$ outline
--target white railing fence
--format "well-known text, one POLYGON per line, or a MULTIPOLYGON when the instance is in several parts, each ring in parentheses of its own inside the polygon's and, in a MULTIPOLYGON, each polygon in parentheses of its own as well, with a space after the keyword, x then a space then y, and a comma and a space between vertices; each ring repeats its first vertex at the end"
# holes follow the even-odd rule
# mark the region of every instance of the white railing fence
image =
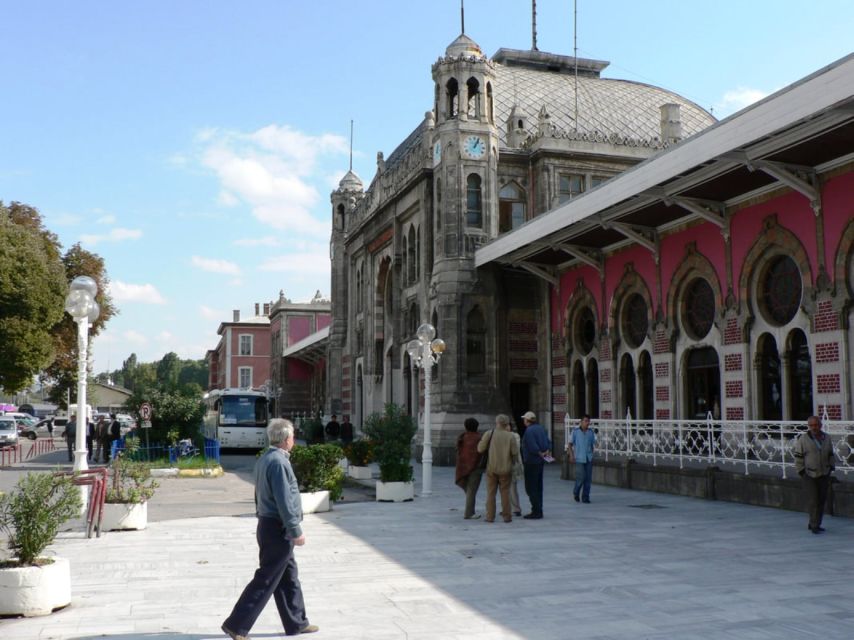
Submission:
MULTIPOLYGON (((597 433, 597 454, 607 460, 615 455, 650 461, 653 465, 678 463, 681 469, 688 461, 710 464, 731 463, 742 469, 745 475, 760 469, 780 470, 782 478, 795 476, 792 450, 796 437, 807 430, 805 422, 715 420, 710 416, 705 419, 696 420, 636 420, 629 417, 621 420, 592 420, 591 425, 597 433)), ((843 474, 854 472, 854 421, 824 421, 824 429, 831 437, 836 455, 836 471, 843 474)))

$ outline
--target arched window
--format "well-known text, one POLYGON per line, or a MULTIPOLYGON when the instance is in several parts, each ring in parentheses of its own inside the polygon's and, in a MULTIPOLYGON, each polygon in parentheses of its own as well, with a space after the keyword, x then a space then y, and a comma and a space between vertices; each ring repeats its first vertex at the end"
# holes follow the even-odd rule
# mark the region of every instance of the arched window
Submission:
POLYGON ((482 227, 482 192, 481 185, 482 181, 480 176, 476 174, 470 174, 467 178, 467 199, 466 222, 468 226, 475 227, 482 227))
POLYGON ((686 418, 697 419, 706 419, 710 411, 715 419, 720 417, 720 371, 718 354, 714 348, 706 347, 689 350, 685 362, 686 418))
POLYGON ((447 117, 450 119, 456 118, 458 114, 459 102, 459 87, 456 79, 451 77, 446 86, 447 108, 447 117))
POLYGON ((442 196, 442 186, 441 179, 437 177, 436 182, 436 204, 435 208, 436 216, 436 226, 437 232, 441 230, 442 220, 441 210, 442 196))
POLYGON ((573 399, 573 415, 578 419, 587 412, 586 394, 587 396, 586 382, 582 362, 578 359, 573 367, 572 379, 573 399))
POLYGON ((339 228, 343 229, 345 225, 345 208, 343 204, 339 204, 337 208, 338 218, 339 224, 339 228))
POLYGON ((596 337, 596 326, 594 314, 590 307, 585 307, 578 315, 575 323, 574 336, 576 346, 581 354, 588 355, 595 345, 596 337))
POLYGON ((403 235, 401 256, 402 262, 402 267, 401 272, 404 285, 408 284, 409 280, 409 273, 408 269, 409 257, 409 253, 408 240, 405 232, 403 235))
POLYGON ((410 307, 409 314, 409 324, 407 328, 408 332, 408 339, 413 339, 416 333, 418 326, 420 326, 420 319, 418 307, 414 302, 410 307))
POLYGON ((416 264, 416 240, 415 227, 411 226, 409 230, 408 239, 407 268, 408 266, 407 277, 407 282, 411 284, 416 281, 416 271, 417 269, 416 264))
POLYGON ((714 293, 709 283, 703 278, 698 277, 689 283, 685 291, 683 307, 683 326, 690 337, 696 340, 700 340, 706 337, 714 322, 715 308, 714 293))
POLYGON ((481 114, 481 98, 478 79, 471 77, 467 82, 467 116, 470 118, 479 118, 481 114))
POLYGON ((420 279, 421 253, 421 251, 420 226, 416 230, 416 239, 415 268, 415 272, 416 280, 420 279))
POLYGON ((787 324, 795 315, 799 307, 802 293, 801 275, 797 265, 793 259, 787 255, 783 255, 774 259, 768 264, 761 277, 759 294, 760 306, 767 320, 773 324, 780 326, 787 324))
POLYGON ((509 231, 522 225, 527 220, 526 211, 526 199, 525 192, 516 184, 511 182, 503 187, 499 192, 499 232, 501 233, 509 231))
POLYGON ((494 123, 493 98, 493 92, 491 83, 487 82, 486 88, 487 102, 487 115, 489 123, 492 124, 494 123))
POLYGON ((486 324, 483 315, 477 306, 468 315, 466 319, 466 373, 469 375, 480 375, 486 373, 486 324))
POLYGON ((622 331, 623 337, 629 346, 633 348, 639 347, 643 342, 646 337, 648 329, 648 311, 646 302, 642 295, 635 293, 629 297, 624 306, 622 325, 622 331))
POLYGON ((363 276, 361 267, 357 268, 356 281, 356 290, 357 308, 357 312, 361 312, 363 309, 363 276))
POLYGON ((775 339, 769 334, 763 334, 758 341, 757 359, 759 380, 758 415, 760 420, 782 420, 782 367, 775 339))
POLYGON ((593 418, 599 418, 599 379, 598 364, 595 359, 589 359, 587 365, 587 396, 588 414, 593 418))
POLYGON ((788 385, 790 420, 804 421, 813 414, 813 398, 811 360, 806 336, 802 330, 796 329, 789 334, 787 355, 788 373, 788 385))
POLYGON ((636 381, 633 360, 630 354, 626 353, 621 359, 620 372, 620 408, 621 412, 619 417, 622 418, 626 416, 627 411, 629 411, 633 419, 637 418, 636 393, 636 381))
POLYGON ((638 372, 640 391, 640 405, 638 418, 644 420, 653 420, 655 416, 654 407, 654 382, 653 369, 650 355, 648 351, 643 351, 639 359, 639 365, 638 372))

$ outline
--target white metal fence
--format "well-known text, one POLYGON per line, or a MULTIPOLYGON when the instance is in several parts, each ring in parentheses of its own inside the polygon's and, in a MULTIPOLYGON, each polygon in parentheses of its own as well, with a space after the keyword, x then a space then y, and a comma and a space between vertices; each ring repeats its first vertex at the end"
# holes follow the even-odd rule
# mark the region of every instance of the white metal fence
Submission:
MULTIPOLYGON (((646 460, 654 465, 678 463, 680 468, 691 462, 733 465, 748 475, 753 471, 764 470, 779 471, 784 479, 795 475, 792 448, 798 435, 806 431, 806 422, 713 420, 710 415, 706 420, 595 420, 590 424, 597 434, 597 454, 607 460, 611 457, 622 456, 646 460)), ((854 422, 829 421, 824 420, 824 431, 830 435, 836 455, 836 471, 845 474, 854 471, 854 422)))

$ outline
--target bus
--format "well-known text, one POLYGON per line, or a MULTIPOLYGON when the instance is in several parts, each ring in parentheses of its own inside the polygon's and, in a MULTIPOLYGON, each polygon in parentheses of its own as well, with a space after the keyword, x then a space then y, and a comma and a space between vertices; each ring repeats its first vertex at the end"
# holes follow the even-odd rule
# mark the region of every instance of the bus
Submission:
POLYGON ((268 401, 265 393, 246 389, 218 389, 209 392, 205 397, 206 410, 203 425, 203 433, 206 438, 219 440, 221 448, 248 448, 259 449, 267 446, 266 428, 268 423, 268 401))

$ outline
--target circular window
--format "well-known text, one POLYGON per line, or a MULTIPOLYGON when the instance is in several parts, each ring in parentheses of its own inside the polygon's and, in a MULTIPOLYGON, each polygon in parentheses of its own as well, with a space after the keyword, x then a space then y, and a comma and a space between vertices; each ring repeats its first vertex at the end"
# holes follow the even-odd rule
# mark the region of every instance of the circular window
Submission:
POLYGON ((761 306, 768 320, 778 325, 783 325, 789 322, 795 315, 800 304, 802 292, 801 275, 797 265, 790 256, 780 256, 772 261, 765 271, 761 280, 760 297, 761 306))
POLYGON ((702 278, 695 278, 686 289, 683 312, 683 324, 690 336, 695 339, 702 339, 707 335, 712 326, 715 312, 715 303, 713 290, 707 281, 702 278))
POLYGON ((636 348, 640 346, 646 337, 648 326, 648 321, 647 306, 643 297, 635 292, 627 301, 624 306, 622 329, 623 336, 630 347, 636 348))
POLYGON ((575 334, 576 343, 582 355, 587 355, 593 348, 595 344, 596 334, 596 326, 593 312, 589 307, 585 307, 579 314, 576 321, 575 334))

